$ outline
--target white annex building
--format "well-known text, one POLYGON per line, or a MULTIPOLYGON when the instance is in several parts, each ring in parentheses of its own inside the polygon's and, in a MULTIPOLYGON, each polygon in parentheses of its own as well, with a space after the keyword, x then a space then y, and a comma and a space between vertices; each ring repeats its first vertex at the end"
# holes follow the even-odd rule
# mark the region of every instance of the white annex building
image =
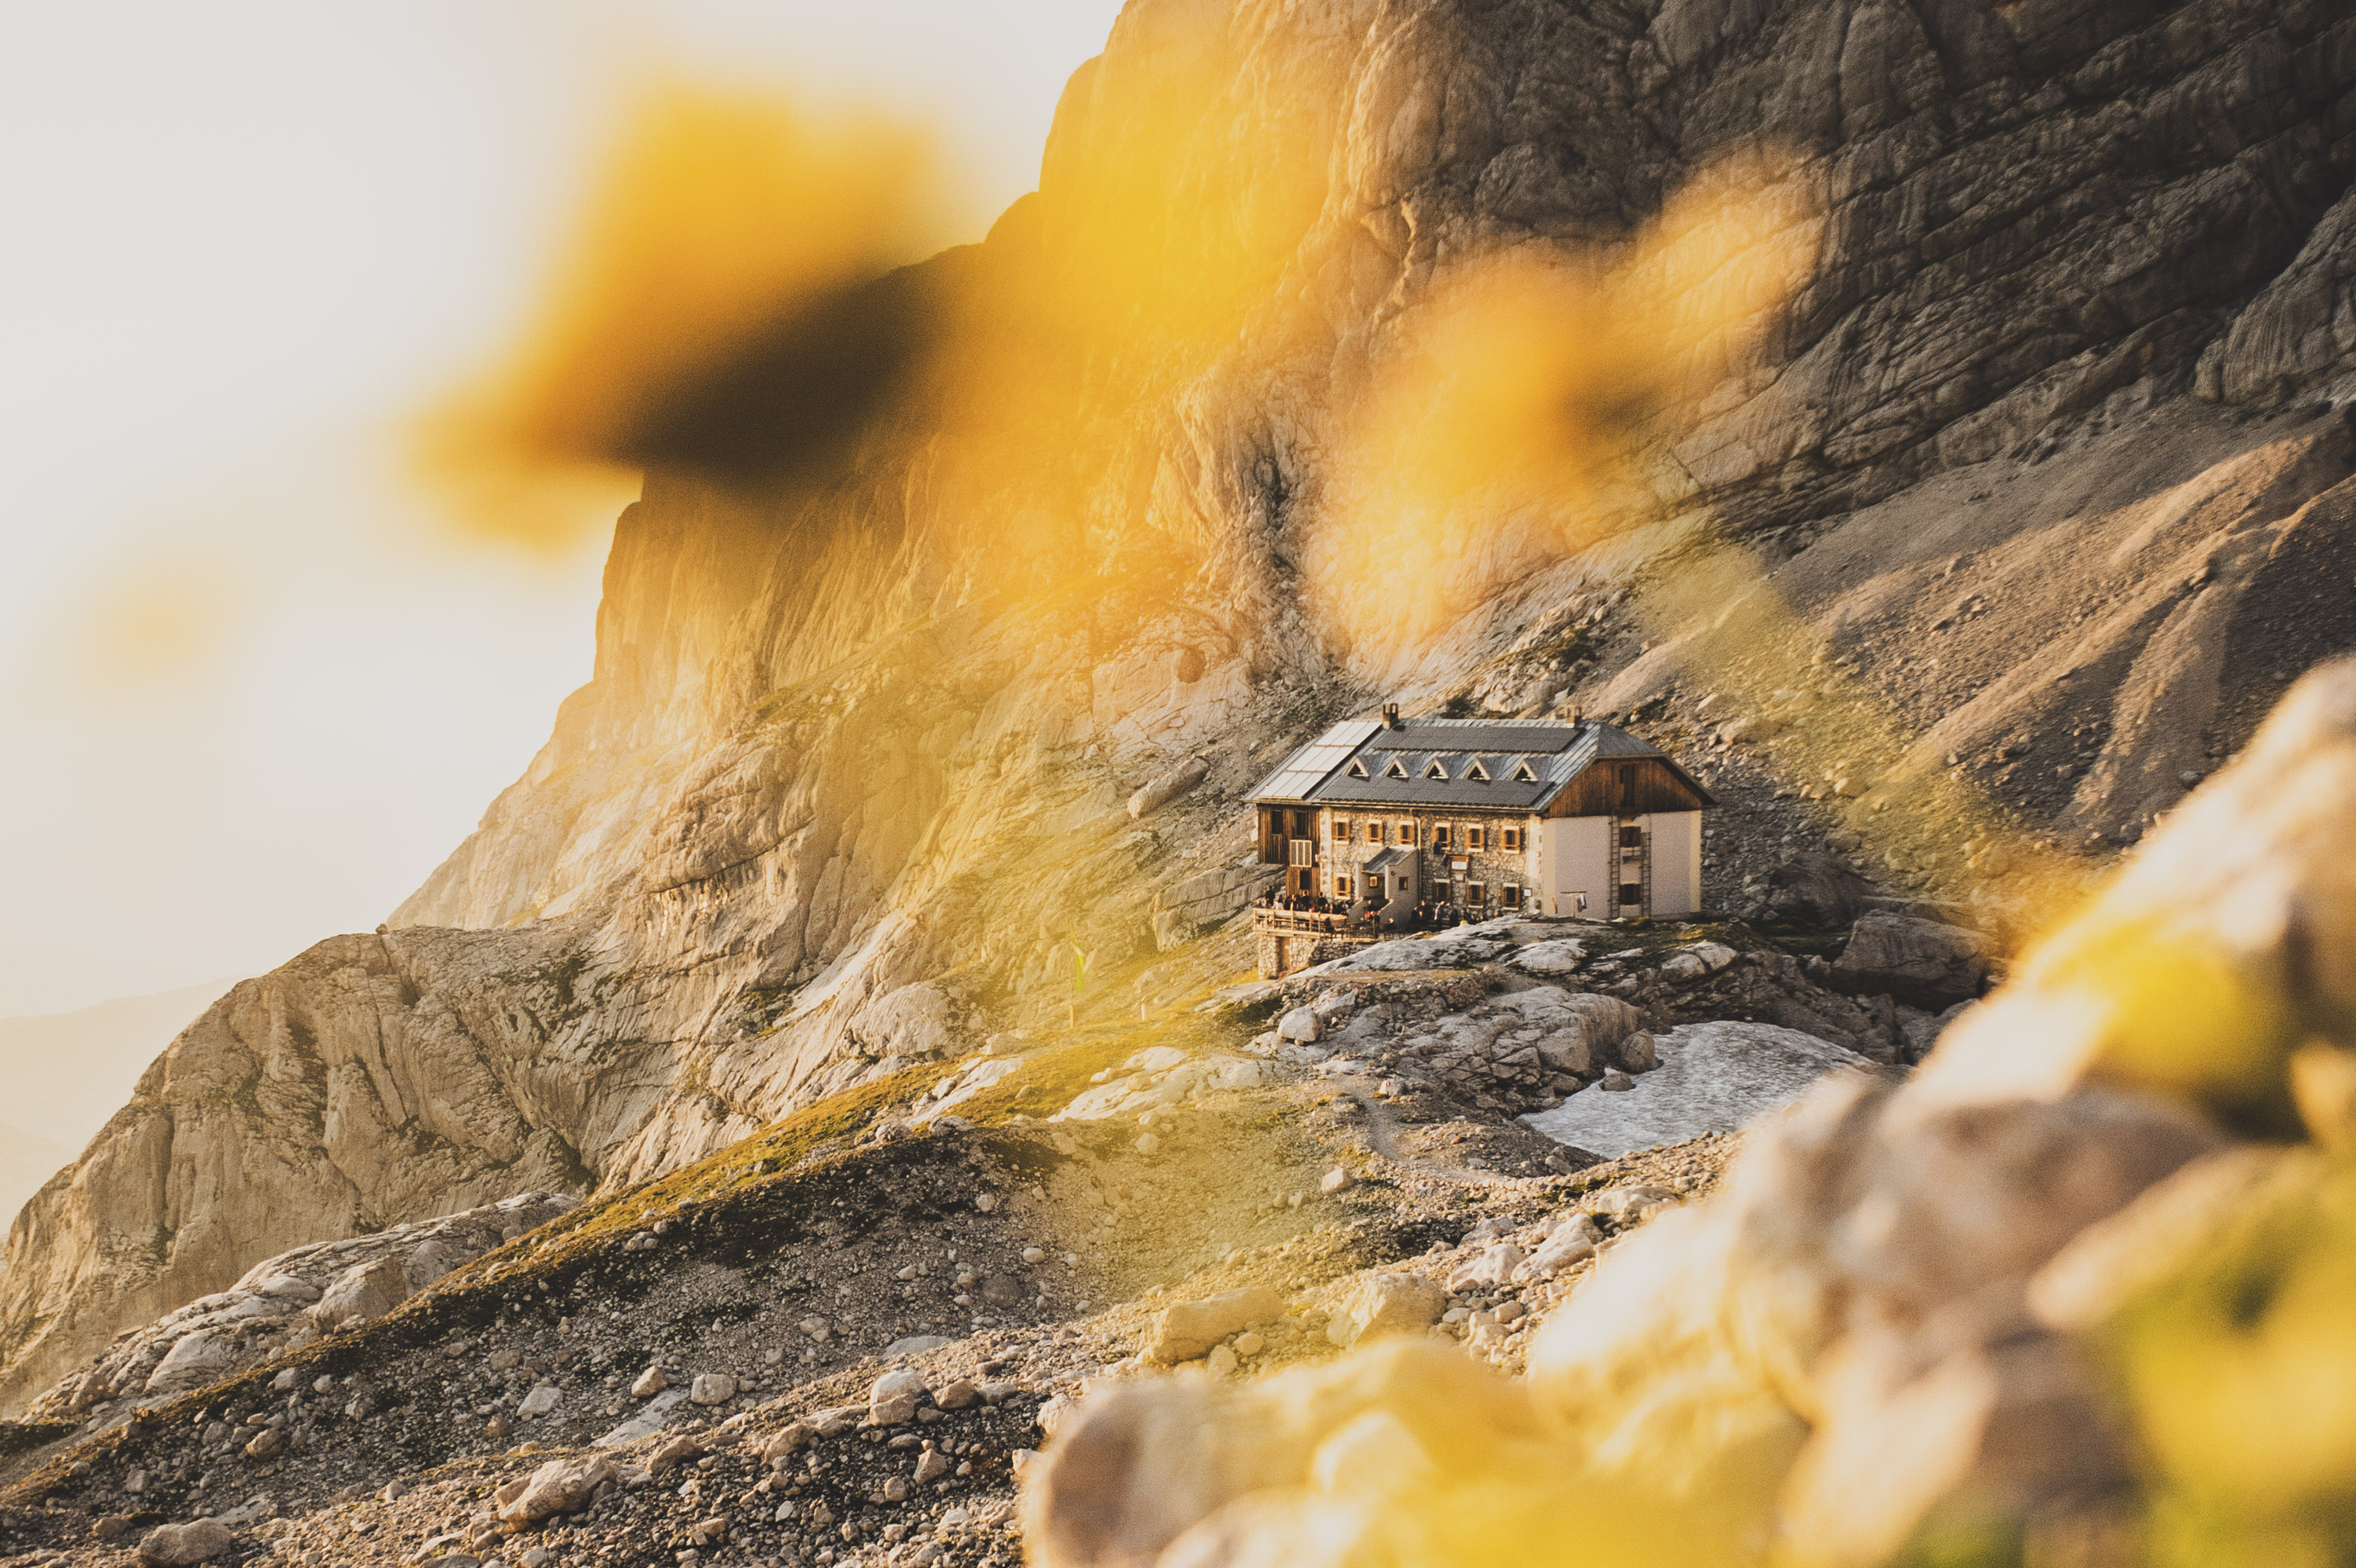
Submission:
POLYGON ((1700 911, 1703 813, 1717 803, 1704 787, 1664 752, 1622 731, 1593 720, 1405 719, 1391 706, 1382 717, 1338 723, 1290 759, 1254 793, 1261 861, 1288 867, 1284 891, 1365 905, 1370 899, 1395 920, 1425 901, 1498 912, 1516 910, 1593 918, 1687 915, 1700 911))

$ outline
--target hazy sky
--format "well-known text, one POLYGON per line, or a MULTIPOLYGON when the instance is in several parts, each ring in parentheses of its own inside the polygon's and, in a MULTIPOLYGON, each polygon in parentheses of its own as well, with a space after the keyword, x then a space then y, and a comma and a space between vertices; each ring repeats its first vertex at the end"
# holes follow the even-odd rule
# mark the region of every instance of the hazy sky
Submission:
POLYGON ((1033 183, 1054 102, 1068 72, 1102 45, 1119 0, 422 0, 120 5, 0 2, 0 1016, 54 1011, 275 965, 324 934, 370 928, 455 846, 545 738, 558 700, 587 676, 605 528, 588 525, 573 558, 542 561, 450 543, 392 457, 400 421, 482 359, 516 317, 629 87, 659 70, 886 111, 935 128, 958 184, 940 239, 969 240, 1033 183))

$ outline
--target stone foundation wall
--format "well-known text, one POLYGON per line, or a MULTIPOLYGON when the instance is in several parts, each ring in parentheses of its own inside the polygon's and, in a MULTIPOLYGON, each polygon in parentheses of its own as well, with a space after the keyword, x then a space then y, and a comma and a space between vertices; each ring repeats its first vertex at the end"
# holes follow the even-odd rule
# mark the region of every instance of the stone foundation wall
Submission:
POLYGON ((1262 978, 1275 978, 1337 957, 1371 944, 1375 938, 1335 935, 1319 933, 1262 929, 1256 931, 1256 968, 1262 978))

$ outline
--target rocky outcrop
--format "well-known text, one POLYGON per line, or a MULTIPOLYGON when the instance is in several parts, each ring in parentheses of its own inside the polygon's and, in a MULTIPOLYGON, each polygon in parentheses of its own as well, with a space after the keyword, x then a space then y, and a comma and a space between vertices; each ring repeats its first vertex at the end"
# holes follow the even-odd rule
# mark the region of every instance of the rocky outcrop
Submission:
POLYGON ((1858 918, 1847 944, 1826 976, 1833 987, 1855 994, 1885 994, 1934 1012, 1976 997, 1987 979, 1987 940, 1976 933, 1929 921, 1879 912, 1858 918))
POLYGON ((344 1240, 315 1243, 262 1260, 226 1290, 209 1294, 117 1337, 102 1354, 32 1400, 27 1419, 59 1422, 122 1418, 134 1402, 158 1400, 219 1381, 327 1335, 381 1316, 466 1262, 552 1220, 573 1205, 568 1197, 536 1193, 517 1195, 463 1212, 344 1240))
POLYGON ((1877 889, 1844 860, 1828 853, 1812 850, 1777 866, 1766 875, 1764 896, 1748 912, 1748 918, 1758 923, 1837 929, 1851 924, 1867 908, 1877 889))
POLYGON ((1280 749, 1374 697, 1501 709, 1552 702, 1659 715, 1726 784, 1755 784, 1762 844, 1835 812, 1912 874, 1980 875, 1992 852, 1962 814, 1867 798, 1896 763, 1987 793, 2074 841, 2131 839, 2242 740, 2306 657, 2356 642, 2356 439, 2313 400, 2342 378, 2352 20, 2313 2, 1957 6, 1883 0, 1678 0, 1649 8, 1144 0, 1065 94, 1034 197, 926 273, 970 305, 975 372, 888 411, 825 483, 753 496, 659 472, 616 528, 592 681, 565 703, 547 747, 379 939, 340 938, 234 994, 182 1037, 72 1171, 42 1189, 12 1229, 0 1303, 0 1401, 17 1402, 107 1339, 291 1244, 465 1207, 508 1190, 630 1179, 673 1167, 943 1038, 1040 1025, 1092 1003, 1073 953, 1109 974, 1155 943, 1153 893, 1240 857, 1229 813, 1280 749), (1590 411, 1618 459, 1578 507, 1472 488, 1418 507, 1394 506, 1364 438, 1381 385, 1455 281, 1501 251, 1576 268, 1660 255, 1654 217, 1763 187, 1743 227, 1703 228, 1721 276, 1771 275, 1753 330, 1689 344, 1633 399, 1590 411), (941 986, 948 1033, 882 1028, 871 1007, 921 983, 941 986), (1203 781, 1134 821, 1119 803, 1199 755, 1203 781))
POLYGON ((1227 921, 1282 879, 1282 868, 1253 864, 1245 866, 1216 868, 1166 886, 1155 894, 1151 909, 1151 925, 1157 950, 1167 951, 1227 921))

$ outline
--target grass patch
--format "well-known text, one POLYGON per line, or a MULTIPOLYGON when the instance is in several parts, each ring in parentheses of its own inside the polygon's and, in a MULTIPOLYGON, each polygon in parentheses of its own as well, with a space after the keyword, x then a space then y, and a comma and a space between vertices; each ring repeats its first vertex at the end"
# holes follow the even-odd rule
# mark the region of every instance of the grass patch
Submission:
POLYGON ((1130 1029, 1086 1031, 1066 1042, 1026 1053, 1019 1069, 997 1084, 958 1105, 956 1114, 981 1125, 1001 1125, 1015 1115, 1050 1115, 1089 1087, 1095 1073, 1114 1066, 1141 1048, 1136 1032, 1130 1029))
POLYGON ((960 1063, 924 1063, 833 1095, 776 1121, 765 1130, 668 1175, 601 1200, 594 1198, 533 1232, 453 1271, 452 1281, 486 1278, 514 1262, 517 1249, 524 1249, 536 1267, 551 1267, 646 1228, 685 1205, 701 1203, 746 1186, 773 1172, 794 1167, 831 1144, 849 1145, 889 1111, 925 1093, 960 1063))

